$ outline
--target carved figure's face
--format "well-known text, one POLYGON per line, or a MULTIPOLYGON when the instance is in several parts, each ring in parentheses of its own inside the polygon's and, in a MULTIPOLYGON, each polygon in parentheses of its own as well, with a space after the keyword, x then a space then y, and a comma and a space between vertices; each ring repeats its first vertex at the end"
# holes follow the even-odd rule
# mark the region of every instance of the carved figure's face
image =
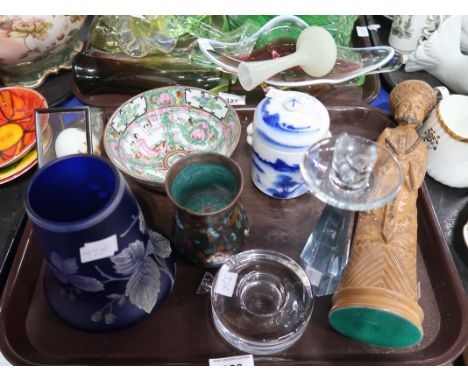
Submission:
POLYGON ((422 81, 416 80, 408 80, 402 82, 395 87, 390 94, 390 108, 394 114, 395 120, 400 124, 404 124, 411 125, 415 127, 419 127, 436 104, 436 94, 430 85, 422 81))
POLYGON ((423 122, 426 116, 426 110, 428 109, 427 102, 427 98, 413 96, 413 97, 407 99, 403 98, 400 101, 395 107, 395 120, 399 123, 405 123, 420 126, 423 122))

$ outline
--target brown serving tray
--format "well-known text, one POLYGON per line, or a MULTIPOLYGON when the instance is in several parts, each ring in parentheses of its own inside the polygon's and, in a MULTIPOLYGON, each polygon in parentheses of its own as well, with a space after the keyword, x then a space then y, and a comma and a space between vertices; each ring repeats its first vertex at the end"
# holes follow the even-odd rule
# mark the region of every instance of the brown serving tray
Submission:
MULTIPOLYGON (((238 351, 226 343, 216 332, 211 319, 209 294, 197 295, 196 292, 205 270, 178 259, 176 282, 171 295, 160 308, 143 321, 128 329, 105 334, 83 332, 70 327, 54 314, 45 300, 42 287, 43 258, 37 247, 29 223, 21 239, 0 306, 0 348, 6 358, 14 364, 57 365, 65 364, 124 365, 208 365, 208 359, 237 355, 238 351)), ((433 208, 425 184, 418 197, 419 222, 418 245, 418 278, 421 284, 421 304, 425 312, 423 341, 419 345, 403 349, 389 349, 366 345, 343 336, 332 329, 328 322, 328 312, 331 306, 331 296, 317 298, 309 326, 299 341, 285 352, 269 357, 254 357, 257 365, 377 364, 390 365, 436 365, 449 363, 462 352, 468 341, 468 318, 466 298, 433 208)), ((244 136, 232 157, 241 165, 245 178, 245 187, 241 199, 248 214, 251 225, 251 234, 245 248, 265 248, 278 250, 297 260, 300 252, 324 205, 309 193, 286 202, 269 198, 256 189, 250 179, 250 150, 245 141, 245 128, 252 118, 254 108, 238 108, 244 136)), ((388 114, 369 107, 329 106, 332 134, 345 131, 375 139, 381 130, 393 124, 388 114)), ((173 210, 168 198, 129 180, 150 225, 169 237, 173 210)))
MULTIPOLYGON (((359 86, 353 84, 321 85, 291 89, 306 92, 318 98, 323 102, 329 102, 333 101, 336 104, 360 104, 364 103, 369 104, 376 98, 380 91, 380 78, 378 74, 374 74, 366 76, 363 84, 359 86)), ((72 79, 72 90, 77 99, 85 104, 106 109, 115 109, 123 103, 134 96, 136 93, 127 94, 119 93, 112 93, 96 90, 96 94, 84 94, 78 87, 74 79, 72 79)), ((247 93, 237 81, 235 84, 230 86, 228 92, 235 94, 246 94, 247 104, 255 104, 264 98, 264 91, 260 86, 247 93)), ((363 37, 358 36, 356 30, 356 26, 367 26, 365 16, 360 16, 356 22, 355 27, 352 32, 350 46, 360 48, 371 47, 372 43, 369 36, 363 37)), ((141 83, 136 80, 135 83, 141 83)))

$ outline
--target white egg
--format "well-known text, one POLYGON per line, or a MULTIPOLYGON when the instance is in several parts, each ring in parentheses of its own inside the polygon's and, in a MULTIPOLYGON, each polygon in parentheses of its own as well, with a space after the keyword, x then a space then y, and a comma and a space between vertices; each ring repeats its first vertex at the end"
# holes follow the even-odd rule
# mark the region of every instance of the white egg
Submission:
MULTIPOLYGON (((76 128, 67 128, 60 133, 57 138, 55 142, 55 148, 56 156, 59 157, 80 153, 87 153, 86 134, 84 130, 76 128)), ((93 149, 95 154, 100 154, 99 149, 98 142, 97 138, 93 134, 93 149)))

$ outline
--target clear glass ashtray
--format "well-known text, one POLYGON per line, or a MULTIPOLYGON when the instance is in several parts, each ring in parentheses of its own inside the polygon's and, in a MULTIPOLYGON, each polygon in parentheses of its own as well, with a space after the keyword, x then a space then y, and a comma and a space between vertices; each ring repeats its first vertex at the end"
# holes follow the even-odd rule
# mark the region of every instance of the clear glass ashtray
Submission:
POLYGON ((264 250, 249 250, 238 254, 229 259, 219 270, 214 279, 211 290, 211 300, 214 325, 224 339, 239 350, 258 355, 272 354, 281 352, 293 345, 301 336, 305 330, 312 314, 314 298, 311 285, 308 277, 301 267, 288 257, 276 251, 264 250))

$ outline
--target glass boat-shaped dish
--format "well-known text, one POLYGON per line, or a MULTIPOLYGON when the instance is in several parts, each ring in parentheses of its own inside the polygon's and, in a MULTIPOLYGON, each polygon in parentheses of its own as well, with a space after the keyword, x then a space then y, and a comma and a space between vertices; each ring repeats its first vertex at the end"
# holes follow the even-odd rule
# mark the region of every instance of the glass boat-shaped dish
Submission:
MULTIPOLYGON (((278 16, 267 23, 260 29, 249 37, 244 37, 235 42, 226 42, 203 38, 199 38, 192 48, 193 54, 197 49, 222 70, 236 75, 239 64, 244 61, 252 61, 269 60, 293 53, 295 49, 295 41, 279 38, 259 48, 257 42, 272 34, 279 36, 291 35, 291 29, 297 30, 297 36, 301 31, 309 26, 306 22, 295 16, 278 16)), ((306 74, 299 66, 286 70, 275 75, 266 81, 267 84, 280 87, 297 87, 324 84, 336 84, 348 81, 363 75, 397 70, 401 63, 400 57, 391 46, 382 46, 363 48, 353 48, 341 46, 337 46, 337 59, 334 68, 326 75, 322 77, 312 77, 306 74)))

